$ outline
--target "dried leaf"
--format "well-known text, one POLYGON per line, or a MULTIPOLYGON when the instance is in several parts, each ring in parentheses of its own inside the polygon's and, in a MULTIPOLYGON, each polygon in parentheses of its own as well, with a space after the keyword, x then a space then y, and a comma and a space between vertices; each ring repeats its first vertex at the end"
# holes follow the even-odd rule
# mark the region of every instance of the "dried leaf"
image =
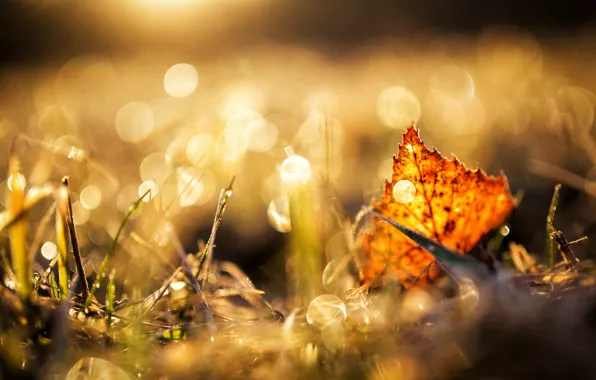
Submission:
MULTIPOLYGON (((456 158, 446 159, 435 149, 431 151, 425 147, 413 125, 405 133, 397 155, 393 160, 393 173, 391 181, 386 181, 381 200, 372 204, 372 209, 386 218, 409 228, 462 255, 473 249, 484 235, 504 222, 514 207, 514 200, 509 190, 506 177, 502 175, 498 177, 488 176, 481 170, 469 170, 456 158)), ((396 275, 404 285, 408 285, 436 258, 394 227, 376 217, 369 228, 360 235, 361 248, 358 256, 362 283, 366 284, 382 275, 396 275)), ((433 264, 417 281, 434 281, 439 275, 439 268, 433 264)))

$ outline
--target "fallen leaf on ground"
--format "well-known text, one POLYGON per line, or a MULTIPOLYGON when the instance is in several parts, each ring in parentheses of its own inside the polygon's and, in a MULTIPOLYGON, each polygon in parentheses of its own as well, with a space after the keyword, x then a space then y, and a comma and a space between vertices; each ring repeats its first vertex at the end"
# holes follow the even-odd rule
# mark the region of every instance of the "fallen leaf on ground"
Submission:
MULTIPOLYGON (((489 176, 480 169, 468 170, 457 158, 445 159, 436 149, 430 150, 424 145, 415 126, 410 126, 404 135, 397 155, 393 159, 393 173, 390 181, 386 181, 381 200, 372 204, 372 210, 395 222, 399 223, 430 238, 462 255, 471 251, 488 232, 502 225, 514 207, 514 202, 505 176, 489 176)), ((441 272, 435 264, 424 271, 436 258, 394 227, 378 218, 373 218, 372 225, 359 235, 360 248, 358 255, 361 283, 366 284, 385 275, 395 277, 407 287, 418 276, 417 284, 435 281, 441 272)))

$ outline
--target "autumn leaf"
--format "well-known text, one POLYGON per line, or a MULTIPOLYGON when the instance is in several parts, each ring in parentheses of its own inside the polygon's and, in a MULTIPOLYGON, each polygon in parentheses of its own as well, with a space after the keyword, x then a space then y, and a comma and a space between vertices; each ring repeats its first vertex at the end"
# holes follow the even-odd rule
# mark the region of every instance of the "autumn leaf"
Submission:
MULTIPOLYGON (((502 175, 497 177, 489 176, 481 170, 469 170, 456 158, 446 159, 435 149, 429 150, 423 143, 415 126, 411 126, 403 136, 398 155, 393 157, 393 172, 391 181, 386 181, 381 200, 372 204, 372 210, 383 217, 417 232, 462 255, 471 251, 487 233, 503 224, 514 207, 514 200, 510 193, 506 177, 502 175)), ((394 276, 406 286, 419 276, 419 282, 433 281, 441 274, 436 264, 424 271, 435 260, 434 256, 382 218, 373 218, 372 225, 359 235, 360 249, 358 255, 361 283, 366 284, 384 275, 394 276)))

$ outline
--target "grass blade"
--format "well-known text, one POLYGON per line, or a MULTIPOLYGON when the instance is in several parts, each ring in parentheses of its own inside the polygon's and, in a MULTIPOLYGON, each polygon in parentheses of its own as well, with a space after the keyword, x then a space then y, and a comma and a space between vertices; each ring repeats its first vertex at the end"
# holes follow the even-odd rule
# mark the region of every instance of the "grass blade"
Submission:
POLYGON ((391 225, 407 236, 424 249, 447 265, 453 267, 457 267, 469 270, 473 272, 479 272, 480 266, 477 261, 467 256, 462 255, 421 234, 399 223, 393 221, 374 210, 369 210, 368 213, 383 220, 391 225))
POLYGON ((186 254, 174 229, 171 225, 169 229, 171 239, 180 258, 181 262, 181 266, 187 279, 200 298, 200 303, 207 325, 211 332, 217 331, 214 323, 213 314, 208 304, 204 294, 196 277, 193 275, 192 270, 186 258, 186 254))
POLYGON ((221 190, 217 208, 214 219, 210 235, 204 250, 199 254, 198 261, 198 267, 195 276, 198 280, 202 271, 208 272, 213 253, 213 247, 217 231, 218 230, 229 199, 232 195, 235 178, 234 176, 227 188, 221 190))
POLYGON ((89 306, 96 290, 98 289, 100 282, 105 275, 105 271, 110 259, 113 255, 115 251, 121 234, 132 215, 135 211, 139 208, 146 196, 150 194, 150 190, 148 190, 135 202, 130 206, 128 211, 125 215, 120 225, 109 249, 102 263, 100 268, 97 273, 96 278, 88 296, 85 301, 84 306, 85 308, 89 306))
POLYGON ((58 207, 56 209, 56 221, 55 221, 57 245, 58 249, 58 280, 62 299, 66 299, 68 296, 69 285, 68 266, 68 250, 66 226, 67 211, 68 207, 67 200, 68 196, 67 189, 63 187, 60 190, 58 203, 58 207))
POLYGON ((9 196, 10 200, 10 219, 16 221, 9 227, 9 235, 13 269, 16 275, 18 282, 18 292, 23 300, 28 300, 31 292, 31 266, 28 254, 27 245, 27 224, 25 219, 19 216, 24 213, 25 207, 24 183, 22 183, 20 169, 20 163, 14 151, 14 143, 9 162, 10 184, 12 189, 9 196))
POLYGON ((67 215, 66 216, 73 254, 80 284, 81 284, 81 293, 82 299, 87 299, 89 295, 89 287, 81 256, 73 218, 72 204, 69 186, 69 177, 64 177, 62 181, 63 185, 66 190, 67 215))

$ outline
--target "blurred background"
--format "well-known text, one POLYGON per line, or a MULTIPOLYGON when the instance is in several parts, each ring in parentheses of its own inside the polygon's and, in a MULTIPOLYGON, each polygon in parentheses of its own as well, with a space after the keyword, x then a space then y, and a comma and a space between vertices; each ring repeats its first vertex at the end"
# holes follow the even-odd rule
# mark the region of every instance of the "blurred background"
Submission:
MULTIPOLYGON (((314 178, 328 177, 351 217, 380 192, 403 132, 414 119, 426 144, 435 146, 446 156, 454 154, 471 168, 481 167, 491 174, 506 173, 513 193, 524 192, 523 200, 512 218, 509 239, 525 245, 532 252, 541 254, 545 239, 545 221, 555 182, 565 183, 555 225, 572 240, 587 235, 590 239, 577 248, 580 257, 593 257, 596 235, 596 150, 594 124, 596 97, 596 6, 581 0, 560 1, 384 0, 220 0, 40 1, 1 2, 0 7, 0 148, 0 201, 5 200, 8 150, 14 136, 21 133, 46 145, 23 142, 18 148, 28 187, 71 176, 75 217, 84 256, 95 268, 130 204, 150 188, 156 199, 135 220, 135 231, 155 248, 169 246, 163 220, 172 219, 188 251, 196 251, 198 239, 207 240, 220 190, 236 175, 235 189, 217 239, 216 258, 236 261, 265 289, 279 273, 278 253, 284 250, 288 225, 278 171, 288 146, 309 160, 314 178)), ((56 251, 50 230, 38 264, 45 267, 56 251)), ((139 259, 138 241, 125 243, 121 257, 139 259)))

